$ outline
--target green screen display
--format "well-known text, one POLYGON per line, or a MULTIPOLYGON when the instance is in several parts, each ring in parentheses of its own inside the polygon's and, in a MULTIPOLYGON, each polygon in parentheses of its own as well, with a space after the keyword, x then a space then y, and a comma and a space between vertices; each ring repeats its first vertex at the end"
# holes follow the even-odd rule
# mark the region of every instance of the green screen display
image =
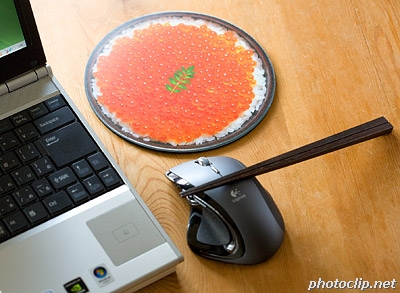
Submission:
POLYGON ((0 0, 0 57, 2 57, 20 49, 26 47, 26 44, 17 13, 13 0, 0 0))

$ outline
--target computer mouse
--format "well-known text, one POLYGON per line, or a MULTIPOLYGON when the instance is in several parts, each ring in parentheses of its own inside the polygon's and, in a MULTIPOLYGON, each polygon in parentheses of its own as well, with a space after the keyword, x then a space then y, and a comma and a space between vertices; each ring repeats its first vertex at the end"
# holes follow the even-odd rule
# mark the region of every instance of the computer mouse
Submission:
MULTIPOLYGON (((256 264, 266 261, 278 250, 282 243, 285 230, 283 218, 277 206, 270 195, 262 186, 256 178, 251 178, 186 197, 191 205, 191 212, 187 230, 187 242, 192 251, 197 254, 210 259, 237 264, 256 264)), ((220 177, 245 168, 244 164, 234 158, 222 156, 204 157, 175 166, 165 173, 168 179, 175 183, 180 189, 185 190, 198 185, 209 182, 220 177)))

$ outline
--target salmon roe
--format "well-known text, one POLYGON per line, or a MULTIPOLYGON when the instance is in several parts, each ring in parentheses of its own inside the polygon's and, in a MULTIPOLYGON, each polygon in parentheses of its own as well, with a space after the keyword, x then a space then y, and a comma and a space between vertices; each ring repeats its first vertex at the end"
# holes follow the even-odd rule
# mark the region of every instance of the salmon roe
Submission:
POLYGON ((239 118, 241 114, 249 109, 254 97, 253 88, 256 83, 253 74, 256 63, 253 59, 254 52, 237 45, 237 38, 234 32, 230 31, 218 34, 205 25, 197 26, 182 23, 177 25, 163 24, 151 24, 148 28, 134 30, 132 37, 122 36, 115 41, 109 54, 98 57, 94 75, 97 87, 100 91, 97 101, 124 124, 129 126, 132 132, 155 141, 174 144, 182 144, 191 143, 201 137, 211 137, 227 128, 231 122, 239 118), (194 66, 194 75, 185 83, 185 89, 178 92, 171 92, 166 87, 177 71, 194 66))

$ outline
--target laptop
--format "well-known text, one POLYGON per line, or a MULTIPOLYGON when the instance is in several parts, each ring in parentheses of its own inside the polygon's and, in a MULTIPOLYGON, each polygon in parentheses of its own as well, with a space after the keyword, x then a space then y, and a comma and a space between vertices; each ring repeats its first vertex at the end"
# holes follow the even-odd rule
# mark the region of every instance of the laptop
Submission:
POLYGON ((0 293, 44 293, 64 292, 73 293, 96 292, 133 292, 175 271, 177 266, 184 258, 117 165, 54 76, 46 60, 29 1, 25 0, 1 0, 0 5, 0 293))

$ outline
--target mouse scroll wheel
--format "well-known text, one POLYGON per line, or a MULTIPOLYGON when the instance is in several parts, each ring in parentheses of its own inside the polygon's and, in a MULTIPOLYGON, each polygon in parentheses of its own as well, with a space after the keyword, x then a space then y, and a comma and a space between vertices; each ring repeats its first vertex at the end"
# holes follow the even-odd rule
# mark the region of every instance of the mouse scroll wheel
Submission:
POLYGON ((195 163, 199 164, 201 166, 211 166, 211 162, 206 158, 205 157, 202 157, 198 158, 196 161, 195 159, 195 163))
POLYGON ((213 172, 218 173, 216 174, 220 174, 220 171, 215 167, 213 165, 210 160, 204 157, 201 157, 196 160, 195 159, 195 163, 199 164, 201 166, 206 166, 211 168, 213 172))

